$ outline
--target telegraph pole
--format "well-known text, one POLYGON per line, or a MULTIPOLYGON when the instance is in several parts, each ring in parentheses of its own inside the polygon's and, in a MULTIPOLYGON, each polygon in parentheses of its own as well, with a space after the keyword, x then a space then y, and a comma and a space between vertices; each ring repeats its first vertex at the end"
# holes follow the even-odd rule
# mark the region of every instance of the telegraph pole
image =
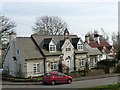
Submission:
POLYGON ((118 46, 117 55, 117 59, 120 60, 120 0, 118 3, 118 46))

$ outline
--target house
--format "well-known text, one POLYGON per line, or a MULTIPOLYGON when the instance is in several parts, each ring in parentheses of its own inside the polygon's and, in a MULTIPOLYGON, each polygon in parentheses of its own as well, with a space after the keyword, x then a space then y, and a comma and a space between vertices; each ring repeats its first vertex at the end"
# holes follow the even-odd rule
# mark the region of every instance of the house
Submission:
POLYGON ((96 48, 100 50, 102 54, 101 59, 101 60, 108 59, 114 59, 116 54, 114 47, 111 45, 106 41, 104 41, 100 40, 101 35, 100 35, 96 33, 93 34, 94 40, 90 40, 90 36, 86 35, 85 38, 85 42, 92 48, 96 48))
MULTIPOLYGON (((9 34, 10 38, 8 47, 7 48, 6 53, 4 56, 4 62, 3 66, 4 72, 5 72, 12 76, 18 77, 22 77, 26 78, 32 76, 32 77, 37 76, 43 75, 45 72, 54 71, 59 71, 60 65, 61 62, 62 64, 62 68, 64 72, 64 67, 68 67, 66 68, 70 70, 68 71, 71 72, 77 70, 84 70, 85 68, 86 62, 88 62, 88 55, 91 56, 95 53, 91 54, 90 54, 91 52, 88 53, 84 42, 76 35, 70 35, 68 30, 67 29, 64 31, 64 35, 42 35, 34 34, 29 37, 16 37, 16 33, 13 33, 13 32, 9 34)), ((96 57, 96 54, 95 55, 96 57)))
POLYGON ((92 69, 97 67, 97 61, 98 63, 101 59, 102 54, 98 48, 92 48, 89 44, 85 42, 86 49, 88 52, 88 59, 89 69, 92 69))
POLYGON ((19 77, 26 77, 40 75, 41 73, 39 71, 43 72, 44 64, 44 58, 42 54, 40 52, 38 47, 34 44, 33 40, 29 37, 17 37, 16 39, 16 33, 13 33, 13 32, 9 34, 9 40, 10 38, 9 42, 10 41, 6 51, 5 55, 3 59, 4 60, 3 67, 3 71, 8 74, 12 76, 19 77))
POLYGON ((53 70, 57 70, 58 69, 58 65, 61 57, 63 59, 62 62, 62 64, 68 67, 70 71, 70 72, 76 70, 74 69, 78 70, 77 67, 79 66, 85 67, 85 63, 87 59, 87 51, 84 50, 84 45, 81 40, 77 35, 69 35, 69 33, 67 29, 64 31, 64 35, 33 35, 31 36, 36 43, 39 47, 43 54, 46 59, 46 72, 53 70), (83 63, 81 66, 80 63, 80 62, 84 62, 83 63), (76 64, 79 63, 78 65, 76 64))

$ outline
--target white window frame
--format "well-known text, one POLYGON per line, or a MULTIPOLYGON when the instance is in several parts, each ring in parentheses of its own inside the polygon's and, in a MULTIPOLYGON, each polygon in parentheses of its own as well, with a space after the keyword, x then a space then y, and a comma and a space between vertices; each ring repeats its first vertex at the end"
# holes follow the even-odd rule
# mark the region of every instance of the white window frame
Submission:
POLYGON ((56 45, 49 45, 49 51, 52 52, 56 52, 56 45))
POLYGON ((86 60, 82 59, 80 61, 80 66, 85 66, 85 61, 86 60))
POLYGON ((38 63, 34 63, 33 66, 33 70, 34 74, 36 74, 40 73, 40 64, 38 63))
POLYGON ((94 66, 94 59, 92 57, 90 60, 90 67, 93 68, 94 66))
POLYGON ((66 48, 66 51, 71 51, 71 48, 66 48))
POLYGON ((77 47, 78 51, 83 51, 83 44, 77 44, 77 47))

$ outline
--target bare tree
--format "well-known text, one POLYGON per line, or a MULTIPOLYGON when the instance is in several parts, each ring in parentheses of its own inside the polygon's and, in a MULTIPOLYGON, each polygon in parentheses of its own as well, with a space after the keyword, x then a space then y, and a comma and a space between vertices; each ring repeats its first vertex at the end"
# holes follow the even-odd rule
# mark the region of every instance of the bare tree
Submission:
POLYGON ((116 57, 119 61, 120 59, 120 51, 119 38, 118 40, 119 34, 114 32, 113 32, 111 36, 112 42, 117 54, 116 57))
POLYGON ((117 45, 118 43, 118 37, 117 33, 113 32, 111 36, 112 41, 113 45, 117 45))
POLYGON ((92 41, 94 40, 93 32, 91 31, 90 31, 86 33, 86 36, 89 36, 89 40, 92 41))
POLYGON ((3 43, 7 41, 7 37, 10 31, 11 32, 13 29, 14 28, 16 27, 16 24, 14 22, 10 21, 10 19, 4 16, 0 16, 0 43, 3 43))
MULTIPOLYGON (((107 41, 108 43, 109 39, 109 35, 104 31, 105 30, 101 28, 101 32, 102 32, 100 35, 100 41, 107 41)), ((95 30, 87 32, 87 34, 85 35, 89 36, 89 37, 91 41, 94 40, 94 34, 99 34, 99 30, 95 30)))
POLYGON ((63 33, 65 29, 66 27, 67 29, 67 23, 65 22, 60 18, 56 16, 43 16, 38 18, 37 18, 34 26, 33 27, 33 32, 38 34, 45 35, 59 35, 63 34, 63 33))
POLYGON ((105 32, 103 28, 101 28, 102 36, 101 37, 101 41, 107 41, 108 43, 109 39, 109 35, 105 32))

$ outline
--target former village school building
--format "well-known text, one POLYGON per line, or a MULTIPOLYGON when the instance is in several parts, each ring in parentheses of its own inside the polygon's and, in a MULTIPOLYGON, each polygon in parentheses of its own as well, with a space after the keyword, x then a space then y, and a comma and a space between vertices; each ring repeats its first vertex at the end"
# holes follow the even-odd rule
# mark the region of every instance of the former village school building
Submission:
POLYGON ((103 53, 96 47, 91 47, 87 42, 83 42, 81 38, 76 35, 70 35, 68 30, 67 29, 64 31, 64 35, 40 35, 34 34, 30 36, 32 37, 16 37, 16 33, 10 33, 10 39, 9 44, 6 51, 4 58, 4 62, 3 66, 4 70, 5 71, 10 75, 17 77, 24 77, 26 78, 32 76, 36 76, 43 75, 43 73, 51 71, 58 71, 59 69, 60 63, 62 63, 62 68, 63 70, 69 68, 69 72, 76 70, 76 71, 80 70, 84 70, 86 63, 88 63, 89 67, 89 69, 96 67, 97 62, 101 60, 103 53))

